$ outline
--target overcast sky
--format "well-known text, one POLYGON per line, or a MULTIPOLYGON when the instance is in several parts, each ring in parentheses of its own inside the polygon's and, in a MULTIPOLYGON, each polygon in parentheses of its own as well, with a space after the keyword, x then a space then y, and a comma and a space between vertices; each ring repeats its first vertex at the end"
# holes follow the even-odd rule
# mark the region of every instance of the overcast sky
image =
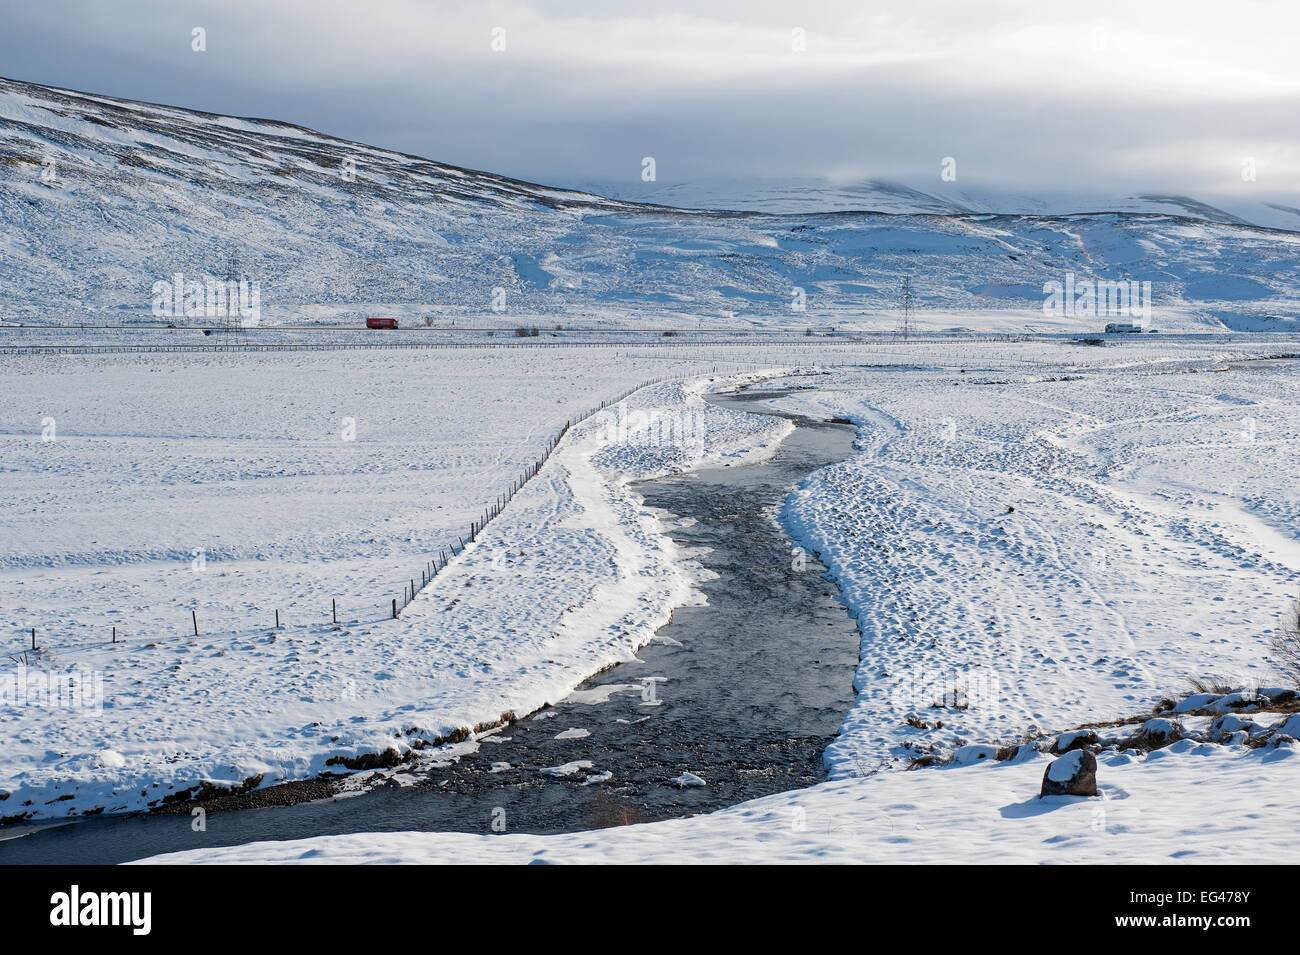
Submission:
POLYGON ((847 2, 541 0, 449 3, 414 0, 55 0, 1 0, 0 76, 224 113, 287 120, 350 139, 537 181, 567 185, 598 180, 640 180, 642 156, 655 156, 659 183, 718 178, 891 178, 938 190, 943 157, 954 157, 960 183, 1022 191, 1181 191, 1203 196, 1293 192, 1300 175, 1300 8, 1298 0, 1023 2, 851 0, 847 2), (1242 183, 1242 162, 1254 158, 1258 182, 1242 183), (191 50, 195 27, 206 30, 206 52, 191 50), (504 50, 492 50, 497 28, 504 31, 504 50), (805 49, 797 51, 795 29, 803 30, 805 49))

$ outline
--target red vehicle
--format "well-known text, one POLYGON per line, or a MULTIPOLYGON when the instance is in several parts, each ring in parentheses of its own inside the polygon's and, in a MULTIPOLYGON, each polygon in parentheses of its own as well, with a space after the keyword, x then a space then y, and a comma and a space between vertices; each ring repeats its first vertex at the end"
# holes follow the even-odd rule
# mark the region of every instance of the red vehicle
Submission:
POLYGON ((398 323, 396 319, 388 318, 368 318, 366 321, 366 327, 370 329, 398 329, 398 323))

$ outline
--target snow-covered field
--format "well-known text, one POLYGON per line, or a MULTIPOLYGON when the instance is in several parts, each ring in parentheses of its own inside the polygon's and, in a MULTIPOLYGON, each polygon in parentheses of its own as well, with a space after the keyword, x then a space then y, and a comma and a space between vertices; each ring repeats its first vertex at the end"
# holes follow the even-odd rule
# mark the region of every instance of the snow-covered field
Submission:
POLYGON ((1053 732, 1092 718, 1116 718, 1147 710, 1162 693, 1176 693, 1186 678, 1216 675, 1240 684, 1272 681, 1262 646, 1300 591, 1300 500, 1293 477, 1300 466, 1300 368, 1289 361, 1157 374, 1141 368, 1023 376, 934 371, 837 371, 818 389, 783 402, 798 410, 847 417, 859 424, 861 451, 852 460, 820 472, 788 502, 786 518, 797 534, 820 552, 840 583, 863 631, 858 704, 827 757, 835 775, 858 773, 965 742, 1014 741, 1034 726, 1053 732), (941 729, 904 724, 911 714, 941 729))
POLYGON ((1187 677, 1214 677, 1243 686, 1279 685, 1266 645, 1300 587, 1300 497, 1295 488, 1300 370, 1293 362, 1258 360, 1258 348, 1159 346, 1071 351, 1087 361, 1059 361, 1060 348, 1029 344, 1012 349, 902 355, 892 367, 827 367, 781 405, 821 416, 850 418, 859 425, 858 454, 813 476, 788 500, 782 519, 797 539, 816 548, 837 579, 862 631, 858 701, 826 757, 834 781, 698 818, 561 836, 422 834, 340 836, 180 854, 175 861, 1062 861, 1242 861, 1295 857, 1300 764, 1289 741, 1252 749, 1243 731, 1221 743, 1188 739, 1151 751, 1100 755, 1099 798, 1036 797, 1049 756, 1029 746, 995 764, 996 748, 1108 720, 1132 718, 1188 694, 1187 677))
POLYGON ((136 807, 204 781, 226 785, 312 776, 332 757, 420 749, 467 728, 555 701, 604 664, 629 657, 691 592, 692 568, 625 486, 627 480, 724 459, 736 464, 768 454, 787 430, 780 420, 721 410, 699 399, 710 377, 654 385, 576 428, 498 520, 395 621, 342 609, 337 630, 327 620, 331 592, 349 586, 355 600, 444 545, 569 416, 639 381, 716 364, 754 368, 729 384, 803 366, 782 406, 859 425, 857 454, 810 477, 787 502, 781 521, 828 564, 862 630, 857 702, 827 755, 832 782, 693 819, 561 836, 355 835, 186 853, 183 860, 494 860, 1247 861, 1267 849, 1289 858, 1300 771, 1288 743, 1263 749, 1186 740, 1148 754, 1100 757, 1101 799, 1035 798, 1048 757, 1031 749, 993 765, 989 747, 1151 711, 1161 698, 1186 696, 1188 676, 1277 686, 1265 643, 1300 587, 1300 496, 1295 488, 1300 371, 1278 344, 1152 342, 1146 338, 1101 349, 1050 342, 717 349, 673 362, 670 349, 615 361, 545 349, 385 356, 401 372, 374 377, 369 355, 158 356, 17 364, 0 376, 6 418, 5 605, 16 609, 11 667, 22 661, 24 615, 43 614, 34 669, 92 668, 105 679, 101 712, 12 707, 0 722, 3 814, 55 815, 136 807), (286 628, 273 634, 270 619, 186 635, 190 606, 268 611, 281 599, 286 628), (105 643, 113 608, 151 622, 156 634, 105 643), (87 628, 76 641, 59 642, 59 617, 87 628), (336 437, 342 416, 357 418, 355 442, 336 437), (55 418, 57 440, 40 442, 41 418, 55 418), (192 548, 206 548, 204 570, 191 571, 192 548))
MULTIPOLYGON (((699 443, 647 445, 626 427, 609 432, 639 452, 619 459, 620 473, 586 463, 599 441, 578 428, 497 520, 393 622, 390 603, 439 551, 448 551, 566 421, 605 399, 652 378, 708 367, 702 361, 616 358, 613 354, 499 348, 480 352, 348 353, 35 359, 14 362, 0 376, 6 470, 0 596, 7 611, 5 691, 25 685, 24 704, 0 709, 0 816, 37 817, 139 808, 204 782, 231 785, 315 776, 330 758, 411 748, 514 711, 528 713, 648 638, 685 586, 648 521, 620 487, 644 459, 647 473, 729 453, 757 453, 781 431, 769 420, 714 410, 669 382, 637 394, 634 407, 689 404, 699 443), (48 705, 53 674, 83 675, 86 691, 69 694, 72 707, 48 705), (636 582, 614 594, 599 586, 636 573, 636 582)), ((603 436, 607 415, 586 426, 603 436)))
POLYGON ((406 832, 356 834, 183 852, 151 858, 148 863, 399 863, 548 864, 927 863, 1082 863, 1295 861, 1294 822, 1300 812, 1300 760, 1288 752, 1249 750, 1185 741, 1140 760, 1124 757, 1099 761, 1100 797, 1036 796, 1048 757, 1028 757, 1023 761, 923 770, 828 782, 809 789, 767 797, 712 814, 671 821, 552 836, 406 832))

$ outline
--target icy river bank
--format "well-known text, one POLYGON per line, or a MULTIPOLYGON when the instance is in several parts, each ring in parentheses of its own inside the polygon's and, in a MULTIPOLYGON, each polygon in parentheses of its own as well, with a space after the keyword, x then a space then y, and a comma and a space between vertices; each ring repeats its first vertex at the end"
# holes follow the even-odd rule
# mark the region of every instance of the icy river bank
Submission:
MULTIPOLYGON (((118 862, 175 850, 362 831, 563 832, 709 812, 753 798, 812 785, 826 778, 821 756, 853 702, 852 679, 858 656, 858 632, 816 559, 795 549, 774 518, 786 494, 808 474, 851 454, 854 428, 786 414, 797 425, 774 456, 761 464, 700 470, 635 485, 648 505, 668 512, 669 534, 715 576, 699 584, 707 602, 681 608, 637 658, 599 673, 562 702, 481 739, 451 762, 415 773, 398 769, 366 793, 258 808, 209 811, 199 832, 187 804, 179 812, 94 819, 12 833, 0 845, 0 862, 118 862)), ((775 413, 758 403, 786 392, 751 390, 709 399, 727 408, 775 413)), ((226 805, 258 805, 256 798, 226 805)))

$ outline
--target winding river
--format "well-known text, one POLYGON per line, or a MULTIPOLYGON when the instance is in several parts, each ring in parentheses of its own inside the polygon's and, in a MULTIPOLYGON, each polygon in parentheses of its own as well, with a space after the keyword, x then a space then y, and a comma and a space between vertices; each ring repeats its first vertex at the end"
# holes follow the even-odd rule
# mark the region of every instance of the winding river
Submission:
POLYGON ((588 680, 567 699, 480 740, 474 752, 417 773, 401 769, 369 791, 262 808, 208 808, 205 832, 195 832, 188 805, 178 812, 91 819, 0 831, 0 863, 116 863, 169 851, 361 831, 437 830, 478 833, 571 831, 710 812, 756 797, 811 785, 826 778, 821 757, 853 701, 853 677, 858 661, 858 634, 824 568, 811 554, 799 561, 775 516, 787 493, 808 474, 851 454, 854 428, 779 412, 764 403, 789 392, 753 388, 709 398, 722 406, 785 416, 797 425, 772 458, 760 464, 702 470, 634 485, 647 504, 673 514, 669 533, 717 576, 698 585, 708 602, 681 608, 635 660, 620 664, 588 680))

